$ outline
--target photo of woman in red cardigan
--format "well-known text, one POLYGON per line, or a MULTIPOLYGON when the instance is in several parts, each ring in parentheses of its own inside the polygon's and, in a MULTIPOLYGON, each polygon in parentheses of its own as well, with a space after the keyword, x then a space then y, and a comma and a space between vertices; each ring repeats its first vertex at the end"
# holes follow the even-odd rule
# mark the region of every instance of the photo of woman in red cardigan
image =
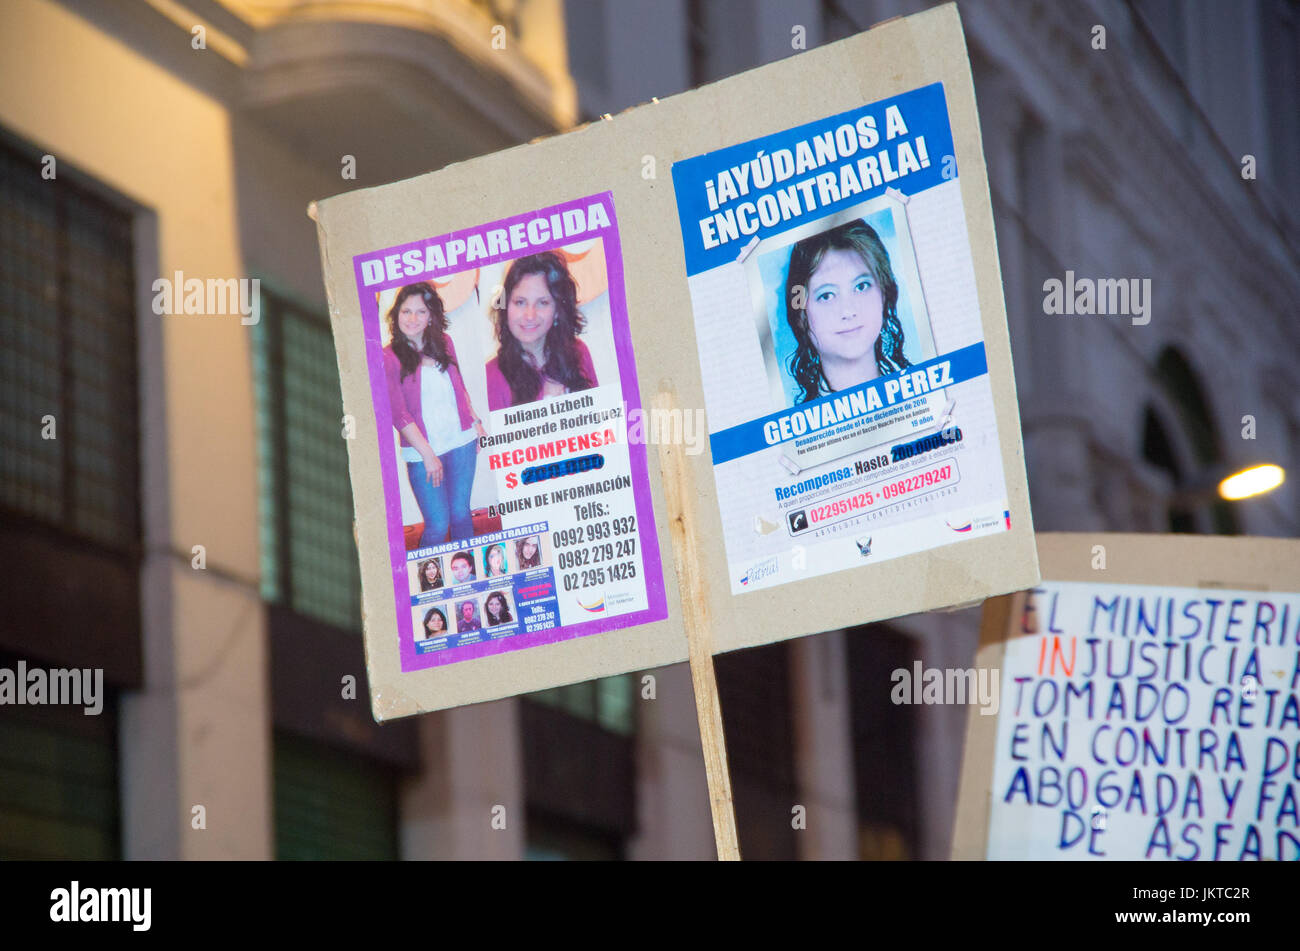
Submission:
POLYGON ((387 316, 392 341, 382 352, 393 424, 401 437, 401 454, 406 466, 412 492, 425 521, 419 547, 428 547, 452 539, 470 538, 473 534, 470 496, 476 467, 477 437, 487 434, 469 399, 449 334, 443 303, 430 283, 422 282, 401 287, 387 316))

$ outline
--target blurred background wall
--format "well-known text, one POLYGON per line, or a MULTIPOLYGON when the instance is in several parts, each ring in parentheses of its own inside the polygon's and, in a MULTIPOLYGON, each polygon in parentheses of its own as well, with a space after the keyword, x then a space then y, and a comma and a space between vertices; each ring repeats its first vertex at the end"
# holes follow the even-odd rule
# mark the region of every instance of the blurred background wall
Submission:
MULTIPOLYGON (((255 858, 709 858, 714 852, 689 672, 669 667, 376 727, 368 710, 342 409, 309 201, 426 172, 721 78, 817 46, 931 4, 897 0, 125 0, 5 0, 0 12, 0 666, 103 667, 111 694, 100 717, 63 707, 0 707, 0 857, 255 858), (262 317, 154 315, 151 284, 176 277, 260 279, 262 317)), ((1300 528, 1297 481, 1247 503, 1212 502, 1199 489, 1245 462, 1300 463, 1300 399, 1289 384, 1300 352, 1300 5, 1292 1, 975 0, 961 3, 988 161, 1036 528, 1043 530, 1131 530, 1295 536, 1300 528), (1151 323, 1045 315, 1043 281, 1078 276, 1151 279, 1151 323)), ((890 671, 908 665, 969 667, 977 638, 978 609, 903 618, 719 657, 718 668, 743 853, 749 858, 939 858, 947 855, 966 709, 891 705, 890 671), (792 828, 793 807, 805 807, 806 829, 792 828)))

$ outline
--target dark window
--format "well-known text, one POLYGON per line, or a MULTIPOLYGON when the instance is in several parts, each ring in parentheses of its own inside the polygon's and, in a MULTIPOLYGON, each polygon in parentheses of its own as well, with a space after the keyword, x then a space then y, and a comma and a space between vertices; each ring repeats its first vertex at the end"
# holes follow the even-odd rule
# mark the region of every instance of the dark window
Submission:
POLYGON ((283 858, 383 858, 396 856, 397 801, 394 782, 398 771, 420 768, 414 720, 380 726, 371 719, 361 631, 359 559, 353 535, 354 516, 337 360, 328 318, 263 288, 261 318, 254 328, 254 377, 257 396, 263 595, 271 604, 268 610, 273 721, 275 725, 275 787, 277 854, 283 858), (355 698, 344 697, 342 686, 346 676, 355 677, 355 698))
POLYGON ((617 837, 533 810, 528 815, 525 859, 532 861, 615 861, 623 858, 621 843, 617 837))
MULTIPOLYGON (((1156 412, 1148 405, 1144 413, 1142 449, 1144 459, 1169 475, 1172 485, 1176 488, 1184 484, 1183 474, 1168 435, 1156 412)), ((1196 533, 1194 515, 1180 502, 1176 500, 1166 506, 1167 528, 1171 533, 1196 533)))
POLYGON ((117 552, 137 557, 139 541, 137 383, 132 216, 74 182, 71 171, 58 166, 56 179, 42 179, 42 163, 0 140, 0 445, 0 503, 13 514, 117 552))
POLYGON ((1166 347, 1159 356, 1155 368, 1155 375, 1162 389, 1176 408, 1179 418, 1175 421, 1194 457, 1180 461, 1176 459, 1171 440, 1152 411, 1148 409, 1144 419, 1143 452, 1147 461, 1169 472, 1177 490, 1202 489, 1208 501, 1198 498, 1194 504, 1176 497, 1169 510, 1170 530, 1176 532, 1196 532, 1200 523, 1195 511, 1198 507, 1206 512, 1209 532, 1220 534, 1238 534, 1239 528, 1231 503, 1213 496, 1201 482, 1207 478, 1216 479, 1228 473, 1224 469, 1226 461, 1208 400, 1193 368, 1176 348, 1166 347))
MULTIPOLYGON (((0 446, 0 615, 1 666, 14 671, 20 657, 31 667, 103 668, 105 683, 137 687, 141 678, 138 569, 140 557, 139 457, 133 217, 65 164, 46 166, 35 151, 0 134, 0 446), (48 166, 55 169, 54 179, 41 175, 48 166)), ((110 694, 100 715, 86 716, 81 706, 0 707, 0 859, 114 859, 120 857, 116 708, 110 694)))
POLYGON ((1223 458, 1207 400, 1193 370, 1182 355, 1172 348, 1167 348, 1159 356, 1156 366, 1156 374, 1166 392, 1178 407, 1185 432, 1196 455, 1195 463, 1206 466, 1223 458))
MULTIPOLYGON (((1025 328, 1023 333, 1012 333, 1017 382, 1028 388, 1033 384, 1050 389, 1058 384, 1049 372, 1063 357, 1059 354, 1064 346, 1060 325, 1043 320, 1044 307, 1043 280, 1064 272, 1053 248, 1060 232, 1057 210, 1060 197, 1057 186, 1059 168, 1055 166, 1047 127, 1034 112, 1024 109, 1020 114, 1011 150, 1009 175, 999 176, 993 168, 990 186, 996 212, 998 234, 1008 233, 1020 253, 1011 252, 1014 272, 1007 290, 1007 307, 1014 326, 1025 328), (1005 187, 998 187, 999 178, 1005 182, 1005 187)), ((986 109, 997 108, 997 94, 983 98, 986 109)), ((996 68, 986 68, 985 77, 998 77, 996 68)))
POLYGON ((591 722, 613 733, 624 736, 631 736, 636 729, 635 704, 637 680, 632 673, 544 690, 527 695, 528 700, 563 710, 571 715, 591 722))
POLYGON ((138 575, 141 547, 133 214, 65 163, 49 167, 33 149, 0 133, 0 446, 0 615, 0 645, 30 660, 72 667, 102 667, 107 681, 121 687, 138 685, 141 675, 138 575), (42 177, 52 167, 55 178, 42 177))
POLYGON ((636 676, 627 674, 561 687, 526 695, 520 706, 521 735, 524 754, 524 780, 528 810, 526 857, 541 859, 621 858, 624 841, 635 831, 635 780, 636 676))
POLYGON ((859 853, 863 859, 910 859, 919 853, 919 818, 917 809, 920 793, 916 753, 919 743, 916 706, 892 703, 893 671, 900 668, 910 671, 920 654, 914 640, 884 625, 873 624, 847 630, 847 638, 856 793, 859 824, 859 853))
MULTIPOLYGON (((88 717, 80 706, 0 706, 0 860, 112 860, 120 857, 116 702, 111 690, 106 692, 101 713, 88 717)), ((11 656, 2 656, 0 665, 12 670, 18 661, 11 656)))
POLYGON ((793 809, 797 802, 788 642, 721 654, 714 659, 741 854, 744 859, 771 859, 788 860, 797 858, 793 809))
POLYGON ((390 768, 323 745, 278 732, 274 736, 274 809, 276 858, 282 860, 393 860, 399 858, 398 831, 398 774, 390 768))
POLYGON ((345 629, 360 630, 360 580, 353 531, 353 506, 348 467, 339 376, 330 326, 326 318, 263 289, 261 320, 255 326, 254 364, 259 424, 263 596, 294 611, 345 629))

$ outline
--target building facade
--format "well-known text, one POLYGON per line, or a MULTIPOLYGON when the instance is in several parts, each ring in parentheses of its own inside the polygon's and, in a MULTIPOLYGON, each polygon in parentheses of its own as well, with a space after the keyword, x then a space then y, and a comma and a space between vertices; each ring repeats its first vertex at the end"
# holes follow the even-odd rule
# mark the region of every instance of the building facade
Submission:
MULTIPOLYGON (((104 669, 105 711, 0 707, 0 853, 7 856, 165 858, 710 858, 714 847, 689 674, 681 665, 375 726, 368 711, 342 413, 314 228, 304 211, 311 200, 410 176, 567 128, 818 45, 930 4, 877 0, 384 0, 132 0, 10 0, 0 13, 0 359, 0 489, 7 584, 0 662, 104 669), (258 279, 258 315, 160 314, 154 281, 258 279)), ((1040 530, 1196 531, 1293 536, 1300 530, 1295 479, 1270 495, 1231 507, 1209 501, 1202 487, 1239 463, 1300 461, 1300 399, 1284 384, 1300 348, 1300 131, 1293 102, 1300 56, 1300 11, 1287 0, 1244 2, 963 2, 997 227, 1035 523, 1040 530), (1149 323, 1045 314, 1043 283, 1067 276, 1150 279, 1149 323)), ((762 858, 940 858, 948 852, 965 710, 891 705, 889 672, 911 664, 968 667, 975 651, 977 608, 824 634, 717 658, 743 853, 762 858)))

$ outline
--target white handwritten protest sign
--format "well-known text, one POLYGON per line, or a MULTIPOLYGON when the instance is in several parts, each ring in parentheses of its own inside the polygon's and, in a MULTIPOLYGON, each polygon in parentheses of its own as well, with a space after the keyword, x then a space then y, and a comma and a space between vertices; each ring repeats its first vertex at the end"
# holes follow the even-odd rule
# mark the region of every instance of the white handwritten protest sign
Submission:
POLYGON ((1051 534, 1038 536, 1044 581, 1034 589, 992 605, 979 664, 1001 668, 1002 694, 997 718, 971 717, 955 846, 957 856, 1011 859, 1294 860, 1300 853, 1300 542, 1273 539, 1051 534))

